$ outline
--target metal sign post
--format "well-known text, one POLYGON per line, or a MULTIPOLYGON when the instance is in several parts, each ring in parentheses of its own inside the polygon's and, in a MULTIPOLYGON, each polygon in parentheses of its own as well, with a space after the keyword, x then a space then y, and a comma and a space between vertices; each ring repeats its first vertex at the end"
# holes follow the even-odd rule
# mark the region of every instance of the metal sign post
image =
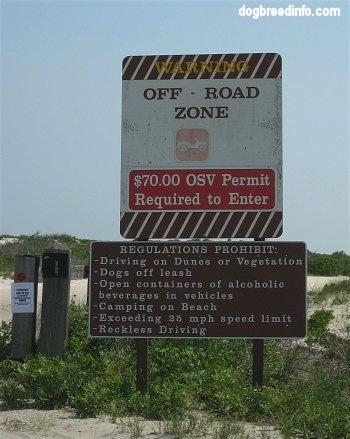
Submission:
POLYGON ((264 339, 253 339, 253 350, 252 354, 253 359, 252 364, 252 386, 254 387, 263 385, 263 381, 264 359, 264 339))

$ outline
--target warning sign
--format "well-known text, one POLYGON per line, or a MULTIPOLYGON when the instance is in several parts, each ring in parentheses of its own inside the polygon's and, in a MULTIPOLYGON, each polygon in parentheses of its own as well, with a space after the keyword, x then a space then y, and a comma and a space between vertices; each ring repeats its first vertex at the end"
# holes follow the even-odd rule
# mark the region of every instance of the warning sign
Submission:
POLYGON ((282 64, 281 57, 274 53, 253 54, 146 56, 129 56, 123 61, 122 155, 121 186, 121 234, 127 238, 181 238, 276 237, 282 235, 282 147, 281 96, 282 64))

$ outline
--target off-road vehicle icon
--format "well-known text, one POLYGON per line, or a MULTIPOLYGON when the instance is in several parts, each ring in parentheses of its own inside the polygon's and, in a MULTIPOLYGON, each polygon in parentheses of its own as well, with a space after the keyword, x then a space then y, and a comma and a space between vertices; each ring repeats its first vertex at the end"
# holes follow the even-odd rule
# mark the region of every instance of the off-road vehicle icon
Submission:
POLYGON ((207 142, 201 141, 200 142, 197 138, 193 143, 186 141, 182 141, 178 142, 177 146, 181 151, 185 152, 189 150, 193 150, 194 149, 203 152, 206 150, 207 146, 207 142))

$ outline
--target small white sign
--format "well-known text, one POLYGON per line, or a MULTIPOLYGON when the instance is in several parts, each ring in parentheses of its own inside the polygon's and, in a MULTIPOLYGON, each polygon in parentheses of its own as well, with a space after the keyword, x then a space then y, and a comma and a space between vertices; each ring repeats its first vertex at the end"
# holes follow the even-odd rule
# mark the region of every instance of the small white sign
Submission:
POLYGON ((11 283, 11 305, 12 313, 34 313, 34 283, 29 283, 22 282, 18 283, 11 283))

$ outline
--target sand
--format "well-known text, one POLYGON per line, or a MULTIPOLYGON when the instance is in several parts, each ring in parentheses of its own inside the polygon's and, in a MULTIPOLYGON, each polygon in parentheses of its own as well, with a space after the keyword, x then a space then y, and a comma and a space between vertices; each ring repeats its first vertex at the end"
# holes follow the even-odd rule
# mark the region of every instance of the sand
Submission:
MULTIPOLYGON (((103 416, 97 418, 77 419, 71 411, 63 410, 42 411, 28 409, 0 412, 0 435, 1 439, 40 438, 77 439, 97 439, 101 438, 108 439, 130 439, 134 438, 153 439, 168 439, 175 438, 169 432, 169 424, 165 424, 158 421, 147 421, 135 418, 118 418, 114 423, 110 418, 103 416)), ((259 438, 272 439, 282 439, 280 432, 273 427, 267 426, 258 426, 247 423, 237 423, 234 427, 240 435, 234 436, 246 439, 255 439, 259 438)), ((207 439, 217 437, 221 427, 217 424, 205 424, 206 427, 199 427, 200 434, 195 436, 197 439, 207 439)), ((193 438, 194 436, 187 436, 193 438)))
MULTIPOLYGON (((157 421, 146 421, 133 418, 119 418, 114 422, 106 416, 96 418, 80 419, 75 417, 74 411, 68 409, 44 411, 30 409, 20 410, 0 411, 0 439, 54 438, 61 439, 97 439, 101 438, 108 439, 129 439, 139 437, 147 439, 169 439, 174 437, 164 432, 168 429, 157 421), (135 433, 140 432, 138 437, 135 433)), ((348 336, 347 326, 350 322, 350 304, 334 305, 330 303, 323 308, 329 308, 333 310, 335 318, 330 327, 331 331, 340 336, 348 336)), ((282 439, 282 435, 272 427, 247 424, 240 424, 242 438, 249 439, 263 438, 270 439, 282 439)), ((8 322, 12 318, 11 309, 11 286, 12 280, 0 278, 0 321, 8 322)), ((78 303, 85 303, 87 294, 87 280, 73 280, 71 284, 70 295, 71 299, 78 303)), ((308 291, 321 289, 324 285, 340 281, 347 278, 341 277, 322 277, 308 276, 307 281, 308 291)), ((215 430, 218 426, 212 425, 213 431, 198 437, 198 439, 216 437, 215 430)), ((42 284, 39 284, 38 293, 38 310, 40 314, 42 288, 42 284)), ((312 313, 317 307, 313 306, 308 308, 308 314, 312 313)))

